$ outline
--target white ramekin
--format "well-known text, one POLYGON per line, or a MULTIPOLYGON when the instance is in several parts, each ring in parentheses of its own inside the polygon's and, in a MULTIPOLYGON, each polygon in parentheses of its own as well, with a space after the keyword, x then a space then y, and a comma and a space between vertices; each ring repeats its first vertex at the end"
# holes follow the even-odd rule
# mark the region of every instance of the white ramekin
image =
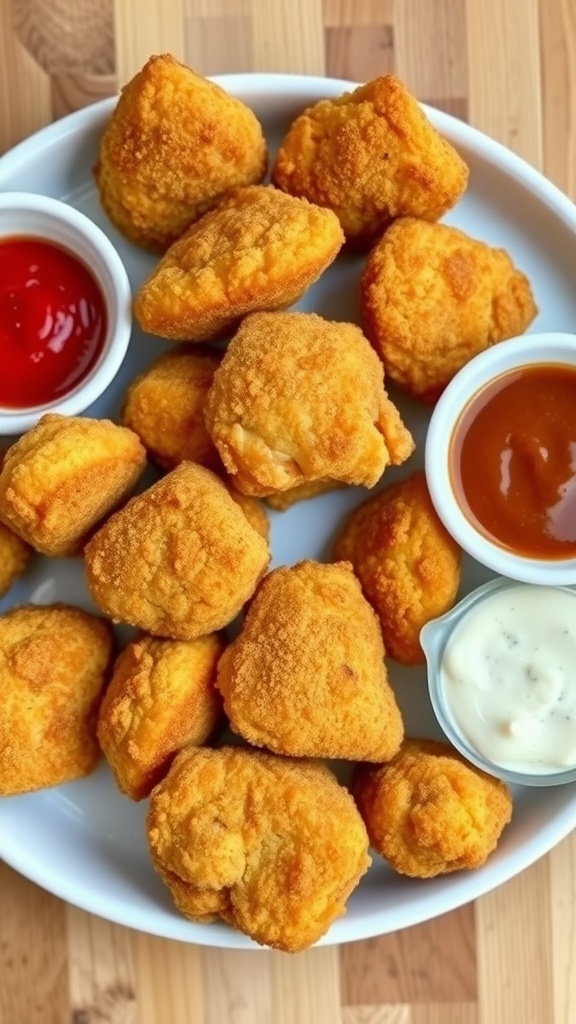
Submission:
POLYGON ((66 415, 78 415, 98 399, 115 377, 126 355, 132 328, 131 291, 127 272, 117 251, 102 230, 85 215, 63 201, 35 193, 0 192, 0 240, 16 237, 31 237, 61 246, 79 259, 91 272, 100 286, 105 300, 107 316, 107 331, 100 356, 88 375, 72 390, 60 399, 42 405, 22 409, 0 408, 0 435, 19 434, 29 429, 47 412, 56 412, 66 415))

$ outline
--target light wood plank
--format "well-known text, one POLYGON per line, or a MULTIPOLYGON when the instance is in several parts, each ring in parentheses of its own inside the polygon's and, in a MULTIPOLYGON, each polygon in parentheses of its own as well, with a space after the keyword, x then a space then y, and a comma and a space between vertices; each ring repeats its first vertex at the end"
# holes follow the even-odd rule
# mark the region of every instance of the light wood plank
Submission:
POLYGON ((169 52, 179 59, 184 60, 184 21, 183 0, 170 0, 169 4, 161 0, 115 0, 114 10, 115 16, 116 71, 119 84, 124 84, 139 70, 151 55, 169 52))
POLYGON ((576 5, 573 0, 540 0, 541 65, 542 69, 543 143, 544 150, 543 167, 545 174, 572 198, 576 200, 576 5))
POLYGON ((359 25, 332 27, 326 28, 326 72, 328 76, 359 82, 365 82, 382 75, 392 73, 395 68, 395 59, 393 29, 391 25, 383 23, 376 25, 359 25))
POLYGON ((56 75, 51 77, 52 114, 55 119, 82 108, 116 93, 116 79, 114 75, 91 76, 87 75, 56 75))
POLYGON ((576 834, 573 833, 552 851, 548 858, 550 875, 552 937, 552 947, 550 953, 552 964, 553 982, 554 1024, 573 1024, 576 1019, 576 834))
POLYGON ((9 0, 1 0, 0 5, 0 153, 4 151, 48 123, 51 118, 50 85, 47 76, 24 49, 14 35, 9 0))
POLYGON ((281 3, 272 3, 268 0, 252 0, 253 32, 253 56, 255 69, 265 72, 269 71, 321 75, 325 72, 324 42, 321 0, 291 0, 291 4, 281 3), (298 25, 298 42, 295 44, 295 29, 298 25))
POLYGON ((343 27, 392 25, 394 21, 395 0, 323 0, 323 20, 325 28, 336 27, 343 27))
POLYGON ((134 953, 137 1000, 136 1024, 205 1024, 204 1007, 204 992, 209 1003, 214 994, 203 986, 201 954, 200 948, 192 945, 166 940, 153 936, 132 932, 131 942, 134 953))
POLYGON ((395 35, 396 72, 419 99, 444 108, 456 108, 458 103, 464 104, 467 93, 467 54, 462 42, 465 35, 465 11, 464 0, 436 0, 432 3, 427 0, 404 0, 396 6, 395 35), (433 52, 434 60, 429 58, 433 52))
POLYGON ((136 999, 132 944, 132 933, 126 929, 89 914, 72 906, 66 906, 67 943, 69 960, 69 982, 71 1017, 72 1021, 91 1022, 104 1021, 108 1024, 134 1024, 136 1016, 136 999))
POLYGON ((216 16, 206 17, 192 16, 187 19, 185 29, 185 48, 186 62, 198 73, 203 75, 248 72, 254 67, 253 50, 252 23, 250 17, 243 14, 233 16, 216 16))
POLYGON ((202 982, 205 995, 205 1014, 202 1024, 272 1024, 271 966, 271 953, 264 950, 258 951, 204 949, 202 953, 202 982))
POLYGON ((469 81, 469 119, 471 123, 516 152, 538 168, 542 166, 543 155, 540 80, 538 9, 538 0, 467 0, 467 38, 469 81))
POLYGON ((342 1024, 412 1024, 413 1020, 410 1006, 397 1004, 388 1006, 344 1006, 342 1010, 342 1024))
POLYGON ((272 989, 272 1011, 269 1024, 339 1024, 341 1019, 338 950, 333 947, 320 947, 292 956, 273 952, 271 963, 272 989))
POLYGON ((474 908, 470 905, 412 928, 362 942, 341 946, 342 996, 344 1005, 359 1005, 456 1001, 471 1001, 477 998, 476 978, 474 908))
POLYGON ((411 1024, 478 1024, 478 1005, 474 1002, 445 1002, 436 1004, 416 1004, 412 1008, 411 1024))
POLYGON ((66 987, 66 936, 63 904, 0 862, 0 1024, 59 1024, 68 1019, 68 995, 66 987))
POLYGON ((514 1022, 555 1023, 552 994, 551 933, 551 912, 548 867, 543 859, 513 879, 476 902, 477 936, 477 966, 480 1010, 478 1024, 510 1024, 514 1022))

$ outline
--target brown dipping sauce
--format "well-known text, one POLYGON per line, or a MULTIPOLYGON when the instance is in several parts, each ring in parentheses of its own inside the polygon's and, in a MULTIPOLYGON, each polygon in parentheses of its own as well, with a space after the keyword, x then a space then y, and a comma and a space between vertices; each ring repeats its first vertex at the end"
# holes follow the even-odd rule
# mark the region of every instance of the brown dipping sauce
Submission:
POLYGON ((464 514, 483 534, 503 547, 525 557, 555 559, 576 556, 576 367, 545 363, 528 366, 499 375, 473 397, 457 422, 450 445, 450 465, 453 487, 464 514))

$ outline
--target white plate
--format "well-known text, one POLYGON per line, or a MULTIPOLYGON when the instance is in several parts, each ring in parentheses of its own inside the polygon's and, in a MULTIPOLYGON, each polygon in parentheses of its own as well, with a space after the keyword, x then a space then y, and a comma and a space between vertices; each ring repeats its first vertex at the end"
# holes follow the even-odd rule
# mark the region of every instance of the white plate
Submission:
MULTIPOLYGON (((0 799, 0 855, 13 867, 49 891, 93 913, 149 933, 212 946, 255 948, 244 936, 223 924, 195 925, 174 911, 168 894, 149 866, 143 823, 146 805, 136 805, 118 795, 105 765, 92 778, 24 797, 0 799)), ((532 331, 574 331, 576 324, 576 209, 539 174, 502 147, 449 115, 429 110, 433 123, 459 150, 471 168, 469 189, 445 220, 490 243, 506 247, 531 280, 540 312, 532 331)), ((322 944, 339 943, 394 931, 451 910, 505 882, 549 850, 576 825, 576 786, 570 785, 539 790, 516 790, 513 820, 486 866, 476 872, 462 872, 434 880, 414 881, 392 874, 379 859, 350 899, 347 914, 334 924, 322 944)), ((134 288, 152 265, 153 258, 127 243, 102 214, 91 178, 98 140, 115 100, 105 100, 50 126, 0 158, 0 188, 37 191, 68 200, 104 227, 124 258, 134 288)), ((241 75, 216 79, 227 89, 250 105, 263 123, 272 151, 291 119, 311 102, 346 91, 349 82, 281 75, 241 75)), ((331 539, 346 510, 364 498, 367 492, 349 489, 329 494, 271 517, 274 564, 294 562, 303 557, 327 558, 331 539)), ((42 602, 65 600, 90 608, 80 560, 49 560, 38 557, 25 577, 0 604, 0 610, 27 600, 42 602)), ((356 319, 356 288, 362 260, 341 257, 299 305, 333 319, 356 319)), ((410 734, 440 735, 429 704, 423 670, 404 670, 391 661, 389 667, 410 734)), ((168 347, 134 331, 128 358, 119 377, 89 414, 115 416, 128 379, 168 347)), ((427 416, 416 403, 398 401, 418 440, 418 452, 402 470, 385 474, 388 481, 422 463, 427 416)), ((464 566, 463 591, 484 581, 489 574, 468 561, 464 566)))

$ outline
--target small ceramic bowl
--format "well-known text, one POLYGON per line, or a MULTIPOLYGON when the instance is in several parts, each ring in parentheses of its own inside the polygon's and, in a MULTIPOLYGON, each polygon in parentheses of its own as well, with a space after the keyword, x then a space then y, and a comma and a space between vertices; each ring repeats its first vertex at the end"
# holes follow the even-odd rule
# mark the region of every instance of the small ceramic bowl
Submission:
POLYGON ((458 372, 441 396, 433 412, 428 429, 425 448, 425 468, 431 499, 442 522, 460 546, 478 562, 498 574, 527 583, 551 585, 568 585, 576 583, 576 557, 532 557, 512 549, 485 532, 465 509, 454 480, 452 443, 462 415, 481 391, 502 375, 538 365, 566 367, 570 371, 576 371, 576 335, 557 333, 541 333, 521 336, 495 345, 473 359, 458 372))
MULTIPOLYGON (((509 783, 535 787, 558 785, 576 781, 576 763, 565 767, 536 762, 535 756, 553 743, 555 752, 559 747, 546 731, 550 726, 549 722, 540 728, 534 707, 529 704, 530 729, 536 721, 536 734, 529 732, 529 743, 533 753, 520 763, 511 756, 516 748, 512 745, 506 756, 496 753, 493 758, 487 755, 488 747, 500 751, 500 745, 506 747, 506 714, 495 707, 491 695, 487 694, 489 712, 483 712, 481 701, 473 691, 465 705, 460 704, 460 713, 455 703, 453 650, 449 645, 456 631, 471 624, 471 615, 483 607, 494 634, 487 637, 484 649, 492 659, 500 657, 501 650, 496 651, 496 636, 499 625, 494 607, 486 602, 509 590, 513 599, 517 589, 530 591, 535 603, 540 605, 548 589, 498 577, 471 592, 447 613, 424 625, 420 635, 420 641, 426 657, 430 699, 437 719, 448 740, 471 763, 484 771, 509 783), (452 687, 449 681, 452 667, 452 687)), ((516 649, 505 671, 509 673, 511 664, 522 674, 521 686, 524 686, 524 673, 530 669, 530 620, 523 632, 527 647, 516 649)), ((478 653, 467 643, 461 649, 466 651, 465 662, 466 680, 458 679, 457 686, 482 684, 478 674, 478 653)), ((576 611, 576 593, 572 588, 554 587, 554 592, 569 594, 576 611)), ((556 643, 550 640, 552 659, 556 656, 556 643)), ((522 726, 521 709, 513 709, 522 726)), ((556 715, 562 712, 555 709, 552 717, 555 728, 556 715)), ((571 725, 568 721, 564 727, 570 735, 571 725)), ((531 679, 535 686, 539 686, 538 679, 531 679)), ((456 634, 457 641, 465 638, 456 634)))
POLYGON ((32 193, 0 192, 0 244, 15 239, 34 239, 49 243, 67 251, 87 269, 98 285, 103 298, 106 311, 106 330, 99 354, 91 368, 74 387, 57 398, 43 404, 24 407, 0 406, 0 435, 12 435, 22 433, 34 425, 45 413, 56 412, 67 415, 77 415, 89 407, 106 389, 117 373, 126 355, 132 328, 131 291, 127 273, 117 251, 102 230, 85 215, 60 200, 32 193))

